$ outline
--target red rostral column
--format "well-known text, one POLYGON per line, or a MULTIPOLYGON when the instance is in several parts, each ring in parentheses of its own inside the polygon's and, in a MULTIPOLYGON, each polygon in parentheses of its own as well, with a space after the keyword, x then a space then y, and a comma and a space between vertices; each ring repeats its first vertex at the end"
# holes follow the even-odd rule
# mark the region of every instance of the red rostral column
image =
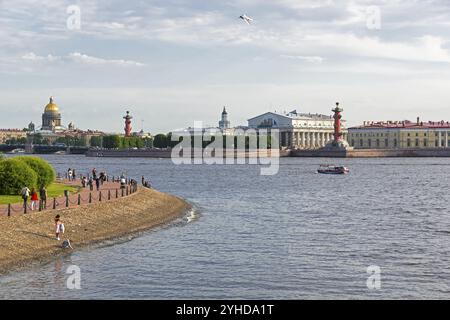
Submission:
POLYGON ((343 112, 343 109, 339 107, 339 102, 336 103, 336 108, 332 109, 332 110, 334 113, 334 117, 333 117, 335 121, 334 124, 334 141, 337 142, 340 140, 341 140, 342 135, 343 135, 341 131, 341 119, 342 117, 341 112, 343 112))
POLYGON ((125 126, 124 131, 125 129, 125 136, 130 138, 132 129, 131 124, 131 119, 134 117, 130 116, 130 111, 127 111, 126 114, 127 115, 122 118, 125 119, 125 126))

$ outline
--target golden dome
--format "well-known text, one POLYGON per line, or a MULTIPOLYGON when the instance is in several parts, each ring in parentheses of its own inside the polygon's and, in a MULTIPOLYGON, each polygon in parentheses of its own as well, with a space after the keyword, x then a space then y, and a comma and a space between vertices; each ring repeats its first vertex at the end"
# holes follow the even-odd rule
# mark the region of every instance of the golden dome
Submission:
POLYGON ((59 108, 53 101, 53 97, 50 97, 50 101, 49 104, 46 105, 44 112, 47 113, 57 113, 59 112, 59 108))

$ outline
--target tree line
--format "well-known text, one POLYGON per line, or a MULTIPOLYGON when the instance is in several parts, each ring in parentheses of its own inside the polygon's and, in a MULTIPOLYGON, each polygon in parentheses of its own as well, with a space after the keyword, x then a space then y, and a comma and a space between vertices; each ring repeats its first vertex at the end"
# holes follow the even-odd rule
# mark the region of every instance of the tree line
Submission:
POLYGON ((117 135, 106 135, 108 136, 98 137, 96 136, 91 138, 91 142, 90 143, 92 147, 98 147, 110 149, 119 149, 140 148, 147 148, 152 147, 152 138, 144 138, 136 136, 126 137, 121 136, 117 135))
MULTIPOLYGON (((55 140, 53 144, 64 144, 69 147, 74 146, 82 147, 86 146, 110 149, 150 148, 158 148, 163 149, 168 148, 172 148, 182 141, 182 137, 172 138, 172 133, 164 134, 156 134, 153 138, 147 137, 145 138, 137 136, 125 137, 118 135, 92 136, 89 142, 86 137, 75 137, 71 136, 59 137, 55 140)), ((219 138, 223 139, 223 148, 236 148, 245 145, 245 149, 250 147, 250 136, 226 136, 218 135, 211 137, 209 142, 202 139, 202 147, 204 148, 219 138)), ((48 140, 44 138, 39 133, 31 136, 33 144, 46 145, 52 144, 48 140)), ((272 140, 272 136, 257 136, 257 145, 259 148, 262 138, 269 148, 271 148, 272 140)), ((6 144, 14 145, 15 144, 25 144, 28 138, 22 138, 16 139, 14 138, 6 141, 6 144)), ((192 137, 190 146, 194 147, 194 140, 192 137)))
MULTIPOLYGON (((203 137, 201 142, 202 148, 206 148, 209 145, 214 142, 218 139, 222 139, 222 144, 223 148, 236 149, 245 146, 246 149, 249 149, 251 144, 251 140, 249 136, 236 136, 216 135, 210 137, 207 142, 203 137)), ((183 141, 183 137, 173 137, 172 133, 166 134, 159 134, 154 137, 153 143, 153 147, 158 148, 172 148, 179 143, 183 141)), ((263 149, 264 148, 271 148, 272 142, 272 136, 268 135, 257 135, 252 143, 256 144, 257 149, 264 145, 263 149)), ((191 147, 194 148, 195 141, 193 136, 191 136, 191 147)))

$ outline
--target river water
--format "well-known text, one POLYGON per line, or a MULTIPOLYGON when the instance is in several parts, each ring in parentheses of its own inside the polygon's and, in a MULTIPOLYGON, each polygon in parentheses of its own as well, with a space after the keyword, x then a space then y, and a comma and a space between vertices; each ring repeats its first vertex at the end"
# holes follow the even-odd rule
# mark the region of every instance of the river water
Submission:
POLYGON ((432 298, 441 299, 450 297, 450 231, 449 194, 450 166, 448 159, 344 159, 332 161, 351 167, 351 174, 344 176, 315 175, 318 165, 331 159, 283 158, 277 176, 260 176, 260 167, 253 165, 230 165, 226 166, 192 165, 175 166, 170 159, 96 159, 79 156, 44 156, 60 171, 76 167, 79 173, 92 167, 114 174, 123 172, 140 180, 141 175, 148 176, 157 189, 183 197, 194 205, 194 212, 170 225, 118 241, 111 241, 83 249, 44 265, 35 265, 0 277, 0 298, 103 299, 121 298, 138 299, 335 299, 387 299, 432 298), (67 270, 73 264, 81 269, 81 290, 67 289, 67 270), (368 266, 379 266, 380 289, 368 289, 368 266))

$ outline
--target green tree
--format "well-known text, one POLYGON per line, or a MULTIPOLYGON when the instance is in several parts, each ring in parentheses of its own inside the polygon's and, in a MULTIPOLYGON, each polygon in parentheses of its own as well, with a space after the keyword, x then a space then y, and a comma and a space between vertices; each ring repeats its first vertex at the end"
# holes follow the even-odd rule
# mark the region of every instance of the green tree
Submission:
POLYGON ((145 142, 143 138, 138 137, 137 139, 136 137, 136 147, 139 148, 144 148, 145 146, 145 142))
POLYGON ((13 145, 17 144, 17 140, 16 138, 12 138, 7 140, 4 142, 8 145, 13 145))
POLYGON ((144 146, 144 147, 148 148, 152 148, 153 146, 153 138, 148 137, 143 139, 142 139, 144 146))
POLYGON ((90 146, 93 147, 103 147, 103 137, 99 136, 92 136, 90 140, 90 146))
POLYGON ((142 139, 139 137, 125 137, 124 140, 124 147, 127 148, 141 148, 143 145, 142 139))
POLYGON ((27 140, 25 137, 21 137, 17 138, 12 138, 5 141, 5 144, 10 145, 25 144, 27 140))
POLYGON ((123 149, 128 149, 130 147, 130 143, 128 142, 130 142, 129 138, 124 138, 126 137, 122 138, 121 139, 120 148, 123 149))
POLYGON ((168 140, 166 135, 164 134, 157 134, 154 138, 153 145, 154 147, 159 148, 167 148, 168 146, 168 140))
POLYGON ((21 137, 17 139, 17 143, 20 144, 26 144, 27 140, 27 138, 25 137, 21 137))
POLYGON ((33 144, 42 144, 43 140, 43 138, 41 134, 39 133, 35 134, 31 137, 33 138, 32 141, 33 144))
POLYGON ((118 135, 108 135, 110 136, 105 136, 103 139, 103 147, 110 149, 113 149, 120 148, 122 144, 121 141, 121 137, 118 135))
POLYGON ((83 137, 79 137, 78 140, 78 145, 76 146, 84 147, 88 145, 87 140, 87 139, 84 135, 83 137))
POLYGON ((172 148, 174 147, 182 141, 182 137, 175 135, 171 132, 170 131, 167 135, 167 145, 172 148))
POLYGON ((65 137, 58 137, 55 141, 55 143, 64 144, 68 145, 67 140, 67 138, 65 137))
POLYGON ((55 141, 55 143, 62 143, 66 145, 67 146, 86 146, 86 138, 84 137, 79 137, 65 136, 63 137, 58 137, 55 141))
POLYGON ((43 186, 41 185, 47 186, 51 184, 55 179, 56 175, 54 170, 52 166, 46 161, 41 158, 28 156, 15 157, 15 159, 23 162, 29 166, 30 168, 34 170, 37 175, 37 180, 38 186, 43 186))
POLYGON ((20 193, 21 189, 25 186, 32 188, 37 188, 37 175, 35 171, 28 165, 23 161, 16 158, 12 158, 0 161, 0 194, 5 195, 16 195, 20 193))

